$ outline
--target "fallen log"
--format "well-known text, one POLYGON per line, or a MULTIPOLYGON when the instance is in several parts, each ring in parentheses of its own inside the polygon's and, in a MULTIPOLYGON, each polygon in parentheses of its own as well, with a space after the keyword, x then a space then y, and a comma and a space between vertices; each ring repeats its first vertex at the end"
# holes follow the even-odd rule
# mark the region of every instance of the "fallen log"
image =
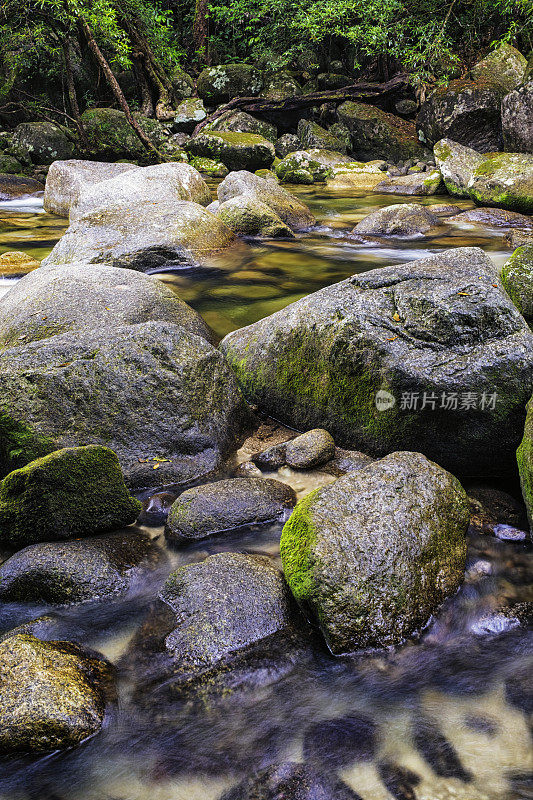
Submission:
POLYGON ((200 122, 193 131, 193 136, 198 135, 204 127, 217 119, 229 110, 240 110, 260 114, 298 111, 329 102, 341 103, 347 100, 359 100, 363 102, 368 102, 377 98, 382 98, 395 93, 407 87, 409 79, 408 73, 401 73, 384 83, 362 82, 346 86, 338 89, 315 92, 304 95, 294 96, 279 100, 257 97, 238 97, 233 99, 200 122))

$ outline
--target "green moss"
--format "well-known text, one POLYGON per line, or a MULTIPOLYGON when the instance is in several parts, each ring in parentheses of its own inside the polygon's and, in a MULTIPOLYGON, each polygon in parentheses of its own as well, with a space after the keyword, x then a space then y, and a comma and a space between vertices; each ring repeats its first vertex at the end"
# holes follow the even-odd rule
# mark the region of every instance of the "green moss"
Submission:
POLYGON ((533 528, 533 401, 529 401, 528 412, 523 439, 517 451, 517 461, 523 497, 526 506, 531 527, 533 528))
POLYGON ((283 528, 280 544, 281 557, 285 576, 292 593, 296 600, 304 606, 312 604, 312 599, 315 582, 312 573, 313 566, 312 549, 316 539, 316 531, 311 518, 310 509, 316 496, 321 489, 317 489, 298 502, 291 516, 283 528))
POLYGON ((527 319, 533 318, 533 245, 525 245, 516 249, 502 269, 501 277, 502 283, 514 304, 527 319))
POLYGON ((58 449, 56 442, 49 437, 39 434, 25 423, 15 420, 6 413, 0 413, 0 476, 3 476, 15 469, 50 453, 58 449))

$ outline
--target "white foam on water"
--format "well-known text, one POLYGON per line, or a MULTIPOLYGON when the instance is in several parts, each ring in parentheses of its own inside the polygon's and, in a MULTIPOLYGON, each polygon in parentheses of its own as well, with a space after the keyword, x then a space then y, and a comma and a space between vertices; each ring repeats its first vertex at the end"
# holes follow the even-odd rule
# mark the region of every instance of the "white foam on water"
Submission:
POLYGON ((33 196, 23 197, 7 201, 0 201, 0 211, 2 210, 23 213, 44 213, 43 200, 42 194, 38 196, 33 196))

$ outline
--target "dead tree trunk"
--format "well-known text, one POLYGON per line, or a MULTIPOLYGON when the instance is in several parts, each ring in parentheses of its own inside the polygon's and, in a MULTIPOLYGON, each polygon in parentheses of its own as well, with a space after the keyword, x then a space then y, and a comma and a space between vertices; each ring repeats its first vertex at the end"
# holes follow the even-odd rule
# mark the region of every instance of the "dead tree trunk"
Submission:
POLYGON ((68 36, 62 40, 62 46, 68 97, 71 111, 82 146, 87 150, 89 146, 86 133, 82 121, 77 98, 70 54, 70 39, 68 36))
POLYGON ((209 65, 208 38, 208 0, 196 0, 193 27, 193 43, 195 52, 199 60, 209 65))

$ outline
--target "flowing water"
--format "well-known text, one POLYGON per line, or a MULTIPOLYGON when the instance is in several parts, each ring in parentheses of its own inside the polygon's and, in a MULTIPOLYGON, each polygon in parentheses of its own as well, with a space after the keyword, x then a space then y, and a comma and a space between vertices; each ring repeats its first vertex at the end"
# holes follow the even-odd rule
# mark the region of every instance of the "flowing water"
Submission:
MULTIPOLYGON (((174 549, 166 548, 162 527, 139 526, 165 553, 163 564, 121 601, 56 608, 22 604, 0 606, 0 633, 46 613, 53 618, 57 633, 101 652, 116 665, 120 697, 109 713, 104 730, 74 751, 35 758, 0 759, 0 800, 216 800, 246 773, 283 760, 301 761, 310 754, 326 773, 337 773, 365 800, 518 800, 533 797, 533 762, 531 742, 533 639, 520 614, 532 600, 533 554, 527 541, 510 541, 470 532, 466 579, 458 594, 449 600, 421 637, 396 651, 333 659, 319 640, 277 680, 260 682, 220 696, 195 700, 169 695, 129 669, 128 646, 165 578, 177 566, 225 550, 266 555, 278 563, 281 523, 174 549), (358 719, 359 737, 347 742, 342 718, 358 719)), ((247 259, 234 265, 220 260, 210 269, 173 272, 158 276, 201 313, 219 336, 271 313, 306 294, 360 271, 425 256, 448 247, 476 244, 484 248, 499 266, 509 256, 500 230, 468 226, 461 229, 444 226, 437 236, 373 247, 360 245, 348 234, 359 219, 377 207, 406 199, 387 196, 341 198, 308 187, 296 191, 314 209, 320 227, 293 240, 252 245, 247 259)), ((44 214, 38 205, 4 204, 0 208, 0 252, 17 248, 43 259, 64 230, 66 221, 44 214)), ((299 475, 284 467, 276 477, 292 484, 300 496, 333 478, 322 471, 299 475)), ((510 476, 504 489, 519 498, 516 476, 510 476)), ((14 282, 0 279, 0 293, 14 282)), ((443 202, 443 198, 427 198, 424 203, 443 202)))

